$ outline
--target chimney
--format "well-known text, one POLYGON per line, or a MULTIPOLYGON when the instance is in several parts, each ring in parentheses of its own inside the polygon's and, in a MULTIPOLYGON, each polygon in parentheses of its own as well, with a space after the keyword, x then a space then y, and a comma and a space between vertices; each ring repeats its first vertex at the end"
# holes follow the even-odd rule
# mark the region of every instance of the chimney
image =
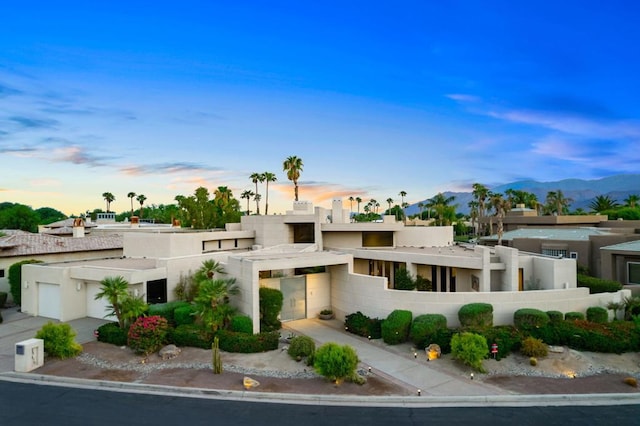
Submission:
POLYGON ((76 238, 82 238, 85 236, 85 232, 84 221, 82 218, 75 218, 73 224, 73 237, 76 238))

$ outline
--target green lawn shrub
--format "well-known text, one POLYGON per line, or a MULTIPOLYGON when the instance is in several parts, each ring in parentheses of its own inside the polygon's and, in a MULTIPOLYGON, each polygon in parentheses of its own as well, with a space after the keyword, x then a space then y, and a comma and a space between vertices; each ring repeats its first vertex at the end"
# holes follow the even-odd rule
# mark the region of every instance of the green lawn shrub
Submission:
POLYGON ((615 321, 604 324, 596 323, 582 319, 550 323, 543 327, 532 331, 532 336, 541 339, 549 345, 566 345, 576 350, 609 353, 620 353, 636 351, 640 350, 640 332, 631 321, 615 321))
POLYGON ((262 332, 266 332, 279 330, 281 327, 281 322, 277 319, 282 309, 283 301, 283 295, 280 290, 264 287, 260 287, 259 292, 260 327, 262 332))
POLYGON ((127 344, 135 353, 147 355, 158 351, 166 343, 169 324, 166 318, 159 315, 152 315, 154 316, 140 317, 130 326, 127 336, 127 344))
POLYGON ((417 275, 415 281, 416 289, 419 291, 432 291, 432 282, 428 279, 425 278, 420 275, 417 275))
POLYGON ((309 358, 314 356, 315 350, 315 343, 313 339, 307 336, 297 336, 292 339, 290 343, 287 351, 290 356, 294 359, 309 358))
POLYGON ((42 261, 33 259, 25 260, 13 264, 9 267, 9 271, 8 279, 10 286, 10 292, 12 296, 13 303, 17 305, 21 305, 21 271, 22 265, 27 264, 42 263, 42 261))
POLYGON ((412 321, 412 315, 411 311, 405 310, 393 310, 383 322, 381 328, 383 341, 387 344, 393 345, 405 342, 408 340, 409 333, 412 321))
POLYGON ((416 317, 413 321, 411 325, 409 337, 416 347, 420 349, 423 349, 430 344, 433 343, 434 337, 437 333, 439 331, 447 328, 447 321, 445 316, 441 314, 424 314, 416 317))
POLYGON ((382 320, 375 318, 371 318, 359 311, 354 313, 350 314, 345 317, 345 330, 351 333, 364 337, 369 337, 372 339, 377 339, 381 338, 381 328, 382 320))
POLYGON ((220 349, 227 352, 240 353, 255 353, 264 352, 277 349, 279 342, 280 334, 278 331, 264 332, 253 334, 239 333, 227 330, 220 330, 217 334, 220 340, 220 349))
POLYGON ((467 332, 463 332, 454 334, 451 340, 451 353, 454 359, 456 359, 476 370, 484 373, 485 370, 482 364, 482 360, 487 358, 489 351, 486 339, 485 337, 478 334, 467 332))
POLYGON ((76 332, 72 329, 70 325, 65 323, 61 323, 55 324, 48 321, 36 334, 35 338, 44 340, 44 350, 49 356, 62 359, 74 357, 80 354, 83 350, 82 346, 75 341, 76 332))
POLYGON ((583 320, 585 319, 585 315, 583 313, 579 312, 569 312, 565 313, 565 320, 583 320))
POLYGON ((184 324, 178 326, 170 331, 168 338, 172 343, 179 347, 193 347, 205 349, 210 349, 214 338, 214 334, 210 328, 207 328, 201 325, 193 324, 184 324))
POLYGON ((564 320, 564 315, 561 311, 552 310, 546 312, 551 322, 558 322, 564 320))
POLYGON ((401 268, 395 271, 394 280, 395 286, 394 288, 398 290, 414 290, 416 287, 416 282, 411 276, 409 272, 406 268, 401 268))
POLYGON ((483 335, 486 339, 489 346, 495 342, 498 346, 498 352, 495 357, 498 361, 499 360, 520 349, 522 340, 522 332, 512 325, 501 325, 499 326, 495 326, 491 328, 484 328, 477 331, 477 334, 483 335))
POLYGON ((608 322, 609 318, 609 314, 606 308, 597 306, 587 308, 586 313, 586 319, 592 322, 604 324, 608 322))
POLYGON ((110 322, 102 325, 97 329, 97 340, 101 342, 112 344, 118 346, 127 346, 127 330, 121 329, 117 322, 110 322))
POLYGON ((0 309, 4 308, 8 298, 8 294, 9 293, 0 291, 0 309))
POLYGON ((333 381, 339 382, 344 379, 355 375, 359 360, 356 351, 351 347, 347 345, 338 345, 337 343, 329 342, 319 347, 316 351, 314 357, 314 367, 319 374, 333 381))
POLYGON ((623 287, 621 283, 617 281, 611 280, 606 280, 581 274, 577 274, 577 286, 589 288, 590 295, 591 294, 610 292, 612 293, 621 290, 623 287))
POLYGON ((179 306, 174 309, 173 314, 175 325, 177 327, 183 325, 194 324, 196 320, 196 314, 197 310, 196 307, 190 304, 188 304, 183 306, 179 306))
POLYGON ((160 316, 166 319, 169 325, 173 327, 177 326, 175 319, 174 313, 175 309, 186 306, 191 306, 188 302, 179 300, 170 302, 154 304, 149 305, 148 314, 150 316, 160 316))
POLYGON ((531 336, 529 336, 522 341, 522 345, 520 350, 523 355, 530 357, 537 357, 535 358, 546 357, 548 354, 548 347, 541 339, 537 339, 531 336))
POLYGON ((551 321, 548 314, 538 309, 528 308, 522 308, 514 312, 514 325, 518 328, 527 331, 544 326, 551 321))
POLYGON ((472 304, 463 305, 458 312, 458 317, 462 327, 472 327, 476 328, 481 327, 493 327, 493 305, 486 303, 470 303, 472 304))
POLYGON ((244 333, 249 334, 253 334, 253 321, 250 317, 243 315, 236 315, 231 318, 229 329, 234 332, 244 333))

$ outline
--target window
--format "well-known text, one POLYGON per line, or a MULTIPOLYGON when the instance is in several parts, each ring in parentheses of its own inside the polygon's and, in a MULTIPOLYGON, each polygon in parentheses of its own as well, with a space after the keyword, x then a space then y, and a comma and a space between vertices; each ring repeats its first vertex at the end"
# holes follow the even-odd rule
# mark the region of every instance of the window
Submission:
POLYGON ((4 269, 0 269, 0 278, 4 278, 5 276, 5 271, 4 269))
POLYGON ((298 224, 293 224, 294 243, 315 243, 315 238, 314 223, 300 223, 298 224))
POLYGON ((543 248, 542 250, 542 254, 545 255, 557 257, 567 257, 567 250, 563 249, 555 249, 543 248))
POLYGON ((570 258, 573 259, 578 259, 578 253, 576 252, 570 252, 570 258))
POLYGON ((393 247, 393 231, 366 231, 362 233, 362 247, 393 247))
POLYGON ((640 263, 633 262, 629 262, 627 263, 628 267, 628 283, 631 284, 640 284, 640 263))

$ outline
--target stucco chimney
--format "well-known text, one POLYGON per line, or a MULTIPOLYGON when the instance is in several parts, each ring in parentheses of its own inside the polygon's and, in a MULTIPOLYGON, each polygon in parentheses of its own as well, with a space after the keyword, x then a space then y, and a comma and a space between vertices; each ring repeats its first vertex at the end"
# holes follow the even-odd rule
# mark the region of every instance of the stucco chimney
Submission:
POLYGON ((82 238, 85 236, 85 232, 84 221, 82 218, 75 218, 73 224, 73 237, 76 238, 82 238))

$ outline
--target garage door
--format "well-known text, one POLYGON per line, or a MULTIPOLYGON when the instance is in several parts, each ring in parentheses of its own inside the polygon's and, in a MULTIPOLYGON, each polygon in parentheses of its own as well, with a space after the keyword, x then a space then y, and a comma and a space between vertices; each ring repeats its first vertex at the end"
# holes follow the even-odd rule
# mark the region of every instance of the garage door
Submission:
MULTIPOLYGON (((106 299, 102 298, 95 300, 95 295, 101 291, 101 284, 97 283, 87 283, 87 297, 86 301, 87 311, 87 317, 102 319, 111 311, 107 307, 108 303, 106 299)), ((115 317, 110 317, 106 319, 116 321, 115 317)))
POLYGON ((61 309, 60 286, 52 284, 40 283, 38 285, 38 310, 39 316, 48 318, 57 319, 59 320, 61 315, 61 309))

